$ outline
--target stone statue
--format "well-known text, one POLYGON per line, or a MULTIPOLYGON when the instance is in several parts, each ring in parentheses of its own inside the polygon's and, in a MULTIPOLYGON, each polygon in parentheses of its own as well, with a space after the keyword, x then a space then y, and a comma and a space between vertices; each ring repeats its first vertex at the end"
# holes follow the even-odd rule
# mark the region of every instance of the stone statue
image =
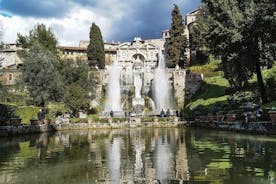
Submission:
POLYGON ((141 75, 134 75, 134 79, 135 93, 135 98, 141 98, 141 92, 142 84, 142 80, 140 76, 141 75))

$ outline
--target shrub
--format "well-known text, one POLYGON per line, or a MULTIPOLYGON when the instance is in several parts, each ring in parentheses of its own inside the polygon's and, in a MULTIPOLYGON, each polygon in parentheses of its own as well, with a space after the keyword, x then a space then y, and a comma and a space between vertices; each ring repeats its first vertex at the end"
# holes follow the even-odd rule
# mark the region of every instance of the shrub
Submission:
POLYGON ((1 104, 0 105, 0 124, 6 123, 10 118, 15 117, 15 109, 14 107, 1 104))
POLYGON ((229 103, 232 108, 239 108, 243 103, 248 102, 256 102, 258 99, 258 95, 255 93, 251 91, 245 91, 243 92, 237 92, 232 95, 229 95, 227 99, 229 103))

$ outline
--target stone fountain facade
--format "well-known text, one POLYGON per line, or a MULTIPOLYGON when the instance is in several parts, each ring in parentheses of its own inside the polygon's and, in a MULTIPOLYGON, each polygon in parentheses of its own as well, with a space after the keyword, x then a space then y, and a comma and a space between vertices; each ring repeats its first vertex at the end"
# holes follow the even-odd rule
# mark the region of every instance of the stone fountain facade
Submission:
POLYGON ((117 59, 120 65, 121 69, 121 86, 122 94, 125 95, 125 103, 122 104, 126 108, 125 104, 130 103, 133 109, 137 113, 142 113, 144 109, 145 103, 145 96, 150 97, 150 93, 152 82, 154 76, 154 72, 153 72, 157 65, 158 55, 160 48, 154 44, 143 41, 141 38, 136 37, 132 42, 126 42, 119 45, 117 53, 117 59), (131 102, 128 100, 131 99, 131 102))
MULTIPOLYGON (((136 113, 134 114, 144 114, 145 111, 149 111, 153 110, 154 106, 153 97, 153 86, 154 72, 158 65, 158 54, 164 53, 164 46, 165 40, 163 39, 153 40, 155 41, 143 40, 137 36, 132 42, 126 42, 119 45, 117 49, 117 57, 118 65, 120 73, 120 81, 121 97, 122 107, 123 111, 131 111, 136 113)), ((168 70, 169 87, 171 91, 173 101, 174 101, 173 107, 175 110, 183 108, 186 88, 186 70, 181 69, 177 66, 176 68, 168 70)), ((106 70, 102 72, 103 76, 104 85, 108 85, 107 82, 108 75, 111 71, 111 67, 106 65, 106 70)))

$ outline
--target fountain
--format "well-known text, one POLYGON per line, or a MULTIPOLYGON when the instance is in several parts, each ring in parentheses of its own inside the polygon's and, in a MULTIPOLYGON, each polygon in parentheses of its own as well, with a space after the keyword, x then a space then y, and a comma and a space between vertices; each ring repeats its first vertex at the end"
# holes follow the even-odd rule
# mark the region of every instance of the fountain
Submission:
POLYGON ((155 105, 155 111, 159 113, 162 110, 171 109, 172 105, 171 107, 170 100, 171 96, 168 78, 167 69, 166 69, 164 57, 161 51, 160 51, 158 55, 159 57, 159 61, 158 66, 155 70, 154 72, 153 87, 153 94, 155 105))
MULTIPOLYGON (((102 115, 105 116, 114 115, 118 117, 126 116, 127 113, 136 116, 145 114, 145 107, 146 103, 145 99, 147 99, 148 104, 152 109, 154 114, 159 114, 162 109, 165 113, 168 109, 172 110, 171 101, 172 103, 171 89, 168 77, 169 76, 168 71, 165 65, 164 57, 161 51, 158 54, 159 61, 157 68, 155 68, 153 75, 148 72, 148 69, 152 70, 154 66, 152 65, 145 67, 145 56, 136 53, 132 57, 133 60, 130 66, 125 64, 125 61, 119 64, 119 60, 114 62, 111 67, 109 71, 109 75, 105 106, 102 115), (126 109, 127 112, 123 111, 121 100, 121 91, 128 95, 127 99, 132 98, 131 106, 131 110, 126 109), (152 88, 153 94, 153 99, 149 98, 146 96, 148 92, 145 90, 152 88), (126 76, 128 78, 126 81, 126 76), (111 110, 113 112, 111 115, 111 110), (153 82, 151 83, 151 79, 153 82), (150 87, 149 85, 153 85, 150 87)), ((127 102, 127 100, 124 100, 123 104, 127 102)))
POLYGON ((120 82, 120 71, 118 61, 116 61, 112 64, 111 71, 109 77, 108 84, 108 88, 104 112, 108 112, 113 111, 115 112, 122 111, 121 103, 121 99, 120 82))

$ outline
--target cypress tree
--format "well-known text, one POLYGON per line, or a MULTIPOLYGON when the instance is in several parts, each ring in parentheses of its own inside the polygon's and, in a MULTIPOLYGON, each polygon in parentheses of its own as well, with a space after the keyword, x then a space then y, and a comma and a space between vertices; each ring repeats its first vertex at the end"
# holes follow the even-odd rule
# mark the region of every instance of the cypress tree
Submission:
POLYGON ((104 45, 101 32, 99 27, 94 23, 92 23, 92 25, 90 29, 90 42, 88 46, 87 53, 88 59, 90 63, 90 64, 95 65, 102 69, 105 67, 105 60, 104 45))
POLYGON ((171 28, 169 31, 170 36, 171 37, 166 40, 166 56, 167 66, 170 68, 174 68, 177 64, 181 67, 183 68, 185 63, 187 59, 185 55, 185 53, 187 46, 187 39, 185 35, 184 34, 184 25, 183 21, 182 16, 179 9, 177 5, 174 5, 174 8, 172 12, 172 19, 171 28))

